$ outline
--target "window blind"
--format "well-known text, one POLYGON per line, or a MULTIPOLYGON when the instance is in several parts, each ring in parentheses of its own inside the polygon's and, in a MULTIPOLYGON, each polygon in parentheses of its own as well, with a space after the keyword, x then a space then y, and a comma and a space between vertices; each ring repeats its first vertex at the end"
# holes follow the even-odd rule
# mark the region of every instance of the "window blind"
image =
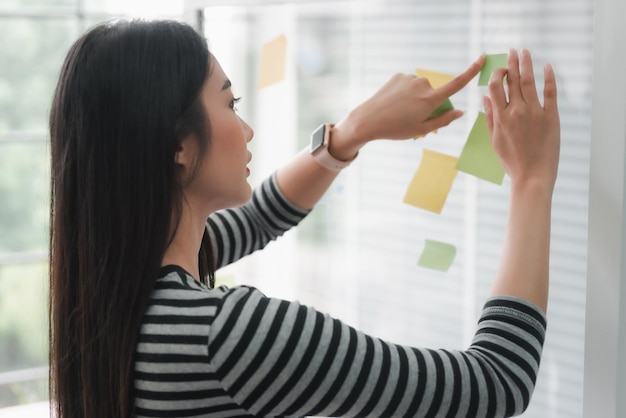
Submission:
MULTIPOLYGON (((534 417, 582 417, 586 264, 587 256, 587 219, 589 172, 589 144, 591 133, 591 91, 593 2, 584 0, 570 1, 513 1, 504 3, 493 0, 487 0, 482 3, 481 34, 486 50, 497 50, 510 46, 526 47, 535 53, 534 58, 539 65, 550 61, 556 70, 562 131, 561 159, 553 203, 551 257, 551 281, 548 317, 548 331, 540 373, 533 401, 525 416, 534 417)), ((477 268, 479 290, 476 295, 481 298, 486 294, 496 266, 492 259, 498 256, 501 247, 506 207, 505 188, 498 190, 480 190, 478 204, 478 238, 479 258, 477 268)), ((542 66, 536 65, 536 78, 542 81, 542 66)))

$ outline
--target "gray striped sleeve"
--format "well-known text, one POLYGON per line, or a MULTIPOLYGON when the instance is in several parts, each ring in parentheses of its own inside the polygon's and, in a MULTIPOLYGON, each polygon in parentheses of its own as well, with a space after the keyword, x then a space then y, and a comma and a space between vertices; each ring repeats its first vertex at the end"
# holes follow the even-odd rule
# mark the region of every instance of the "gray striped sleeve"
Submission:
POLYGON ((473 343, 466 351, 435 350, 398 346, 364 334, 337 320, 298 303, 264 297, 258 290, 247 287, 237 287, 224 297, 209 331, 209 360, 223 388, 241 408, 256 416, 373 416, 460 417, 473 416, 496 417, 517 415, 526 410, 535 385, 546 327, 545 317, 539 309, 523 300, 509 297, 491 298, 485 305, 473 343))
POLYGON ((286 198, 278 186, 275 173, 261 183, 253 192, 251 200, 243 206, 216 212, 209 216, 207 224, 216 258, 216 267, 219 268, 229 264, 259 249, 263 248, 271 241, 276 239, 288 230, 299 223, 310 211, 298 207, 286 198))

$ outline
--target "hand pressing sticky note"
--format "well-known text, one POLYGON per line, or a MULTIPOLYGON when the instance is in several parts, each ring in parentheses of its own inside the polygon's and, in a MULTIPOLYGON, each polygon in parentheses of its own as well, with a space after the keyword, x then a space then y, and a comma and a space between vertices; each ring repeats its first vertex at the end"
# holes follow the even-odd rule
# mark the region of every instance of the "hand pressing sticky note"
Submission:
POLYGON ((489 80, 494 70, 500 68, 506 68, 506 63, 508 54, 493 54, 489 55, 486 55, 484 64, 479 75, 478 86, 484 86, 488 85, 489 80))
MULTIPOLYGON (((446 99, 429 117, 430 118, 434 118, 445 112, 449 110, 453 110, 454 108, 450 100, 446 99)), ((431 133, 436 134, 438 131, 438 129, 434 129, 431 133)), ((422 136, 416 136, 418 137, 413 137, 413 139, 418 139, 424 137, 422 136)))
POLYGON ((459 158, 456 169, 494 183, 499 185, 502 184, 505 172, 500 160, 491 145, 489 133, 484 112, 479 112, 468 138, 459 158))
MULTIPOLYGON (((431 71, 418 68, 416 70, 416 76, 426 78, 430 83, 433 88, 438 88, 444 85, 454 79, 453 75, 431 71)), ((449 110, 453 110, 454 107, 448 98, 428 117, 433 118, 449 110)))
POLYGON ((286 57, 287 47, 286 35, 281 35, 276 38, 264 44, 261 49, 259 65, 259 70, 257 88, 261 89, 270 85, 274 84, 283 80, 285 76, 286 57))
POLYGON ((436 117, 445 112, 449 110, 453 110, 454 108, 450 100, 447 98, 440 106, 436 108, 434 112, 430 115, 430 119, 436 117))
POLYGON ((428 268, 445 272, 448 271, 454 260, 456 255, 456 246, 442 242, 426 239, 424 249, 418 261, 418 266, 428 268))
POLYGON ((457 173, 455 166, 459 160, 455 157, 424 149, 421 163, 409 185, 403 201, 408 204, 437 213, 441 213, 443 207, 457 173))

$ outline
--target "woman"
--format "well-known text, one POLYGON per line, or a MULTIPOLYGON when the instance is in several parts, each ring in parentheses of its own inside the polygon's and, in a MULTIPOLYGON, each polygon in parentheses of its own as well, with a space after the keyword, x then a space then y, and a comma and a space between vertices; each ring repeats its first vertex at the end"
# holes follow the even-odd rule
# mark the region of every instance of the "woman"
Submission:
POLYGON ((481 70, 482 57, 447 85, 433 90, 425 79, 397 74, 374 95, 321 134, 331 135, 315 154, 304 151, 252 191, 246 181, 253 130, 237 115, 229 80, 201 37, 181 22, 132 22, 98 25, 73 45, 63 66, 53 102, 50 119, 52 161, 50 329, 51 397, 57 417, 144 417, 320 415, 347 416, 497 416, 519 414, 527 407, 536 379, 545 332, 551 200, 557 170, 560 138, 554 72, 547 66, 543 107, 537 97, 529 52, 510 51, 507 69, 495 70, 484 104, 493 144, 511 178, 512 192, 505 247, 491 298, 485 306, 473 344, 464 352, 418 349, 385 343, 300 304, 270 298, 247 286, 213 289, 214 270, 261 248, 298 222, 310 211, 343 166, 356 157, 361 146, 378 138, 403 139, 425 134, 461 116, 459 110, 428 118, 440 103, 466 85, 481 70), (502 85, 506 74, 508 97, 502 85))

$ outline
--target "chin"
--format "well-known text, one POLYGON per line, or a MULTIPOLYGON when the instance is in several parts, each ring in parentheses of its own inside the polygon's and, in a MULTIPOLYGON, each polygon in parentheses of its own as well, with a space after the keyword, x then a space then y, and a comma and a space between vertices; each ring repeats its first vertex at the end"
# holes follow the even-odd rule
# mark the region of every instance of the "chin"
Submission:
POLYGON ((244 192, 242 196, 242 202, 239 204, 242 205, 246 203, 251 199, 252 195, 252 190, 251 186, 247 183, 246 182, 246 187, 244 192))
POLYGON ((228 206, 230 208, 237 207, 241 206, 245 204, 251 199, 252 195, 252 189, 250 185, 246 183, 246 187, 242 190, 236 198, 234 197, 228 206))
POLYGON ((210 205, 214 211, 242 206, 250 200, 252 196, 252 188, 247 182, 243 185, 237 191, 233 190, 227 193, 221 193, 221 196, 216 199, 215 194, 211 200, 210 198, 210 205))

